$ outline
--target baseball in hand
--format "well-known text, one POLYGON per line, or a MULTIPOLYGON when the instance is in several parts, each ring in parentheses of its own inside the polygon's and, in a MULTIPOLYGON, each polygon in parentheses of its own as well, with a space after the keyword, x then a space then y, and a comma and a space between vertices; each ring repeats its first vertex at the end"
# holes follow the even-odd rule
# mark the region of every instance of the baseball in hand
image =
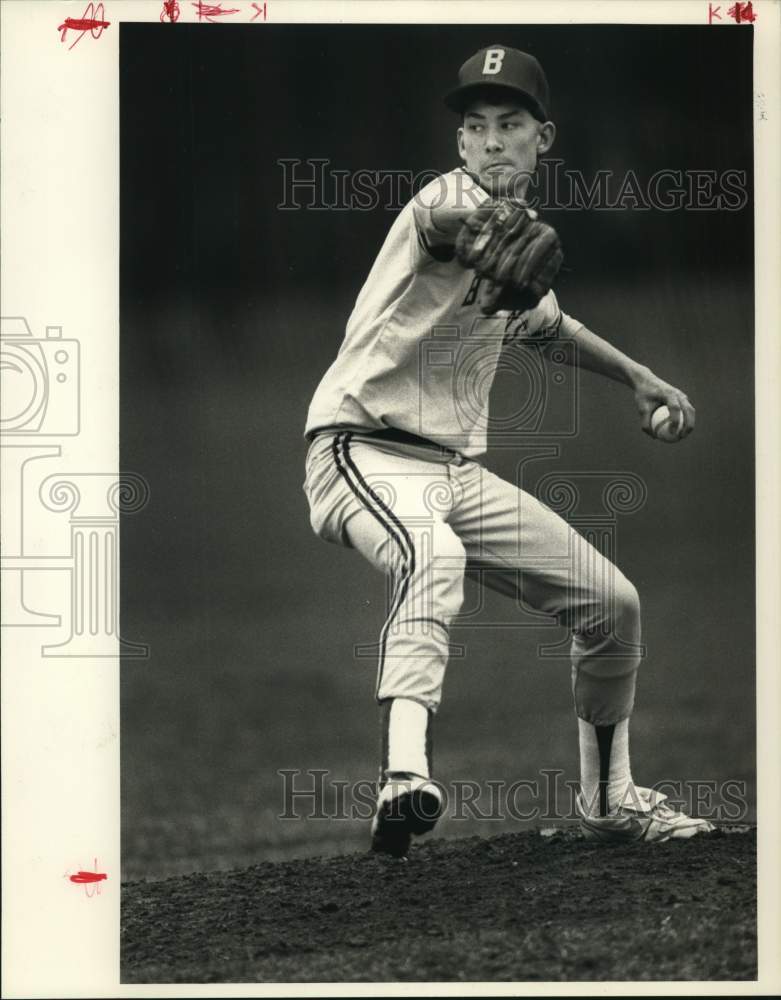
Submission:
POLYGON ((651 417, 651 429, 654 437, 667 443, 673 443, 679 441, 678 425, 671 415, 669 408, 665 405, 660 405, 653 413, 651 417))

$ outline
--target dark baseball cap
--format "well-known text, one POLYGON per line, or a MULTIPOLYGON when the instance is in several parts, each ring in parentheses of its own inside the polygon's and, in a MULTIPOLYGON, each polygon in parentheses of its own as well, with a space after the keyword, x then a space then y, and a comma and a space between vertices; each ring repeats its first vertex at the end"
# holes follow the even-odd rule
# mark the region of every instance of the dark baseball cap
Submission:
POLYGON ((447 94, 444 99, 447 106, 456 112, 463 113, 466 104, 489 89, 498 92, 504 90, 509 98, 520 100, 539 121, 547 121, 550 107, 550 94, 546 77, 537 59, 525 52, 499 44, 495 44, 482 49, 470 58, 461 66, 458 76, 458 86, 447 94))

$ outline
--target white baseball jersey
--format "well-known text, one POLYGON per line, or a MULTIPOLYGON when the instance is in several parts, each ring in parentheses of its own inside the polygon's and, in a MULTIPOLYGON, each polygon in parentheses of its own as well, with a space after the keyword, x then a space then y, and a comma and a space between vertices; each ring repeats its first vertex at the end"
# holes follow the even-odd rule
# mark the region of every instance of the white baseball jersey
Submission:
POLYGON ((321 381, 310 404, 305 430, 307 439, 322 428, 381 429, 390 427, 424 437, 474 458, 487 450, 489 393, 503 346, 517 337, 544 337, 556 335, 563 318, 553 291, 549 292, 534 309, 523 313, 503 311, 486 318, 478 304, 479 277, 460 265, 449 248, 438 247, 431 212, 445 198, 462 200, 465 215, 489 195, 477 189, 464 199, 464 170, 458 168, 432 181, 406 205, 394 222, 357 299, 339 353, 321 381))
MULTIPOLYGON (((614 725, 631 714, 640 655, 639 602, 628 580, 563 518, 514 484, 501 479, 474 459, 486 450, 488 395, 504 344, 517 338, 576 334, 579 324, 562 314, 551 292, 532 311, 481 316, 476 276, 438 248, 430 205, 466 176, 454 170, 427 187, 396 219, 356 302, 340 352, 322 380, 310 405, 305 435, 331 428, 308 447, 305 486, 313 532, 328 542, 355 548, 388 579, 388 615, 377 642, 360 655, 378 656, 376 698, 383 704, 405 699, 433 713, 439 706, 450 649, 450 628, 462 608, 466 572, 481 584, 561 620, 573 633, 571 652, 573 694, 578 717, 594 725, 614 725), (369 432, 390 427, 427 438, 450 449, 447 453, 398 439, 373 438, 369 432)), ((428 776, 427 725, 401 726, 402 733, 388 733, 383 773, 393 769, 428 776)))

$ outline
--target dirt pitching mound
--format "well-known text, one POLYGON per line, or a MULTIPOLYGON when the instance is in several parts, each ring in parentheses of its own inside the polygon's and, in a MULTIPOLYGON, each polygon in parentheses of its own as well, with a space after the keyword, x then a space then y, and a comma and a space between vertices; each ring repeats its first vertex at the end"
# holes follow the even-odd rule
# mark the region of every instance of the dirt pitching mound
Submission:
POLYGON ((718 831, 708 836, 656 845, 594 846, 574 832, 512 834, 489 839, 419 842, 404 862, 367 854, 260 865, 241 870, 124 884, 122 910, 122 981, 127 983, 226 982, 637 980, 749 980, 756 977, 756 839, 754 831, 718 831))

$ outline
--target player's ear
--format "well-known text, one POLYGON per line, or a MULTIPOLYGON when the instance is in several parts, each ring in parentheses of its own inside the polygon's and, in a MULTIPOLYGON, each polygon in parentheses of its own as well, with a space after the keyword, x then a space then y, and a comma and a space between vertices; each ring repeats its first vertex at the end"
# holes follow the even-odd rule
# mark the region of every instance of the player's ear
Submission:
POLYGON ((553 122, 548 121, 540 124, 538 128, 537 145, 537 150, 538 154, 544 154, 548 152, 552 146, 556 135, 556 128, 553 122))
POLYGON ((466 164, 466 152, 464 142, 464 131, 463 127, 459 127, 457 131, 457 141, 459 156, 462 161, 466 164))

